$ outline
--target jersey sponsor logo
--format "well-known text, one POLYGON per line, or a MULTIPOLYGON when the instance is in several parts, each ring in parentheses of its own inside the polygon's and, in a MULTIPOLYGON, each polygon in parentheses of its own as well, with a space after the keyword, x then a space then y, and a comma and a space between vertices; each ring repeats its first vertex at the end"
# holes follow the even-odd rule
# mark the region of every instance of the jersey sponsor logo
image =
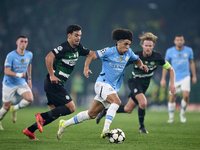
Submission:
POLYGON ((25 65, 15 65, 11 66, 14 67, 12 68, 16 70, 15 71, 25 70, 23 69, 27 68, 28 64, 23 64, 25 65))
POLYGON ((54 50, 56 53, 57 54, 60 52, 58 51, 62 51, 63 47, 61 46, 56 47, 58 48, 54 48, 54 50))
POLYGON ((155 65, 155 63, 153 60, 151 63, 150 61, 150 65, 153 65, 151 66, 155 65))
POLYGON ((30 62, 29 61, 29 59, 26 59, 26 63, 30 62))
POLYGON ((78 59, 70 60, 66 59, 62 59, 62 61, 66 64, 70 66, 74 66, 76 63, 78 59))
POLYGON ((174 63, 176 63, 176 65, 182 65, 187 63, 188 61, 188 59, 186 58, 184 59, 175 59, 171 61, 174 63))
POLYGON ((115 70, 120 70, 124 69, 125 65, 122 65, 110 63, 108 64, 115 70))
POLYGON ((24 59, 21 59, 21 63, 24 63, 24 59))

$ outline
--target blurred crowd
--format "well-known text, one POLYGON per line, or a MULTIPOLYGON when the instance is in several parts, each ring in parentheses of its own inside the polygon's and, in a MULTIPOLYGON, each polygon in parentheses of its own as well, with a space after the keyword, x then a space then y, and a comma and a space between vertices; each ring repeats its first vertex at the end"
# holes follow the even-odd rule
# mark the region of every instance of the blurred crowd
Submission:
MULTIPOLYGON (((29 40, 29 44, 27 49, 33 52, 33 84, 36 88, 36 92, 42 93, 43 89, 43 81, 47 72, 44 59, 48 52, 66 40, 66 27, 71 24, 81 24, 83 33, 81 43, 88 48, 92 50, 95 50, 114 45, 111 39, 111 31, 115 28, 127 28, 133 31, 134 35, 134 40, 131 47, 134 51, 141 50, 138 36, 143 31, 149 31, 158 36, 158 41, 155 50, 165 55, 166 48, 173 46, 173 42, 175 34, 183 34, 186 41, 186 45, 193 48, 197 74, 197 78, 200 74, 200 20, 199 16, 200 12, 200 1, 196 0, 191 1, 185 0, 171 0, 167 1, 153 0, 150 2, 147 0, 136 1, 138 0, 124 0, 123 2, 120 0, 99 0, 95 1, 91 0, 61 0, 57 1, 49 0, 36 0, 32 1, 18 0, 2 0, 0 3, 0 49, 1 53, 0 58, 0 78, 3 79, 4 61, 7 53, 16 48, 15 41, 19 35, 23 35, 27 36, 29 40)), ((82 72, 84 60, 81 60, 79 65, 75 68, 75 72, 82 72)), ((92 76, 90 81, 94 82, 101 68, 100 67, 96 74, 92 76)), ((158 83, 160 78, 155 73, 154 80, 158 83)), ((99 64, 93 64, 91 69, 96 69, 99 64)), ((83 84, 91 84, 88 81, 83 84)))

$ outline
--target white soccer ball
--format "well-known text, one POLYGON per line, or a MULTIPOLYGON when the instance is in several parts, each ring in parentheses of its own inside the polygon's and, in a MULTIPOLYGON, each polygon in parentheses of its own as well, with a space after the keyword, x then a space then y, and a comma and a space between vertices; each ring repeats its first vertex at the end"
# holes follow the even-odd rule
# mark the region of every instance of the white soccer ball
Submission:
POLYGON ((109 138, 109 142, 112 143, 123 143, 125 139, 125 135, 123 131, 121 129, 117 128, 110 131, 111 132, 111 136, 109 138))

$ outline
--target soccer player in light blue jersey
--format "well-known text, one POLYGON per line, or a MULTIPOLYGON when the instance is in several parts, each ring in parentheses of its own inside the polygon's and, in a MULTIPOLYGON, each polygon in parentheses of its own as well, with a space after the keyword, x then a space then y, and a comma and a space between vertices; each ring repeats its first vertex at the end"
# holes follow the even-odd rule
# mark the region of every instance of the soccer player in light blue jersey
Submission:
POLYGON ((0 110, 0 129, 3 130, 3 128, 1 124, 1 121, 8 111, 10 108, 10 110, 12 114, 12 119, 13 123, 15 123, 17 119, 16 112, 17 110, 25 107, 29 105, 33 102, 33 95, 31 90, 32 88, 31 74, 32 68, 32 63, 31 65, 33 55, 32 52, 26 50, 26 48, 28 44, 28 38, 24 36, 19 36, 16 42, 17 46, 17 49, 12 51, 7 55, 4 66, 4 75, 2 91, 2 96, 3 106, 0 110), (16 105, 11 106, 12 99, 14 95, 16 92, 24 98, 16 105), (28 81, 26 83, 26 73, 28 81))
MULTIPOLYGON (((175 46, 171 47, 172 48, 167 49, 165 59, 170 62, 175 71, 175 84, 176 90, 175 94, 170 93, 170 96, 168 106, 169 118, 168 123, 172 123, 174 120, 174 114, 176 103, 175 103, 177 95, 178 92, 182 91, 183 97, 181 101, 180 120, 183 123, 187 122, 186 121, 185 113, 186 107, 189 102, 190 86, 190 71, 192 75, 192 83, 194 84, 197 82, 195 66, 192 47, 191 49, 190 47, 184 45, 185 41, 183 35, 176 35, 174 41, 175 46)), ((163 70, 161 82, 161 86, 166 86, 166 82, 165 77, 166 79, 167 71, 163 70)))
MULTIPOLYGON (((146 114, 147 100, 145 94, 150 84, 151 79, 156 69, 160 66, 161 66, 165 69, 167 69, 170 73, 170 84, 169 89, 173 94, 175 91, 175 73, 173 69, 169 63, 164 58, 160 53, 155 51, 154 48, 158 37, 152 33, 150 32, 141 32, 143 33, 139 36, 140 40, 140 44, 143 50, 141 51, 136 51, 135 54, 139 56, 139 57, 145 65, 149 68, 149 72, 145 72, 145 71, 140 69, 130 61, 128 64, 133 64, 133 69, 131 73, 130 77, 128 81, 128 86, 130 90, 130 94, 128 95, 129 99, 126 105, 120 105, 119 110, 118 108, 117 113, 132 113, 132 112, 138 105, 138 111, 139 129, 139 133, 143 133, 147 134, 150 133, 146 130, 144 122, 146 114)), ((105 116, 107 109, 104 109, 97 117, 96 121, 97 125, 100 122, 101 118, 105 116)))
POLYGON ((144 69, 147 73, 148 69, 147 66, 143 64, 138 55, 135 55, 130 47, 133 38, 133 34, 130 30, 126 29, 115 29, 112 33, 112 39, 117 41, 117 45, 113 47, 108 47, 101 50, 97 50, 93 55, 87 57, 85 62, 84 73, 85 77, 89 77, 89 73, 93 73, 89 68, 91 61, 97 59, 102 59, 102 70, 96 81, 95 86, 95 91, 96 95, 91 106, 89 110, 80 112, 75 116, 68 120, 59 120, 59 129, 56 137, 60 140, 62 135, 66 128, 71 125, 80 123, 86 120, 93 119, 103 110, 108 107, 108 109, 103 130, 100 138, 110 137, 110 132, 109 128, 121 103, 121 101, 117 94, 122 83, 123 78, 125 71, 126 64, 130 61, 134 61, 137 66, 141 69, 144 69))

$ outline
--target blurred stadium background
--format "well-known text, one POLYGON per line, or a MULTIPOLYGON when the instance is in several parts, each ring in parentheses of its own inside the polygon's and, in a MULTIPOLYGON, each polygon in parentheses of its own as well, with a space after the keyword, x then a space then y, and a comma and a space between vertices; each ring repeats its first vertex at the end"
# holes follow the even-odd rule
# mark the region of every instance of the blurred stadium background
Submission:
MULTIPOLYGON (((165 55, 166 48, 173 46, 173 42, 175 34, 183 34, 186 41, 186 45, 193 48, 195 60, 198 81, 196 85, 192 85, 192 89, 189 102, 194 104, 187 108, 193 110, 200 110, 199 103, 200 105, 200 83, 199 79, 200 71, 200 16, 200 0, 194 0, 132 0, 49 0, 0 0, 0 49, 1 53, 0 58, 0 78, 2 82, 4 72, 4 61, 7 53, 16 48, 15 41, 19 35, 26 35, 29 40, 28 50, 32 51, 34 55, 33 60, 33 69, 32 73, 33 81, 33 90, 35 101, 31 106, 39 106, 46 105, 46 99, 43 87, 43 82, 47 72, 45 64, 45 56, 54 48, 66 40, 66 28, 71 24, 78 24, 82 26, 82 34, 81 44, 86 47, 92 50, 96 50, 115 45, 115 41, 111 41, 111 31, 116 28, 127 28, 133 31, 134 37, 131 47, 134 51, 142 50, 139 44, 139 40, 138 36, 143 31, 148 31, 152 32, 159 37, 155 50, 165 55)), ((101 69, 101 61, 97 60, 92 63, 90 68, 93 72, 89 79, 84 78, 82 73, 85 59, 83 56, 79 60, 72 74, 65 87, 71 94, 78 107, 89 107, 94 97, 94 83, 101 69)), ((166 89, 160 88, 159 84, 161 77, 161 66, 155 73, 151 82, 151 86, 147 92, 148 102, 148 106, 158 109, 166 108, 168 100, 168 93, 166 89)), ((129 91, 127 81, 131 72, 132 67, 130 65, 126 70, 123 84, 119 95, 125 105, 129 91)), ((17 94, 13 101, 14 103, 21 99, 17 94)), ((180 102, 180 95, 178 102, 180 102)))

